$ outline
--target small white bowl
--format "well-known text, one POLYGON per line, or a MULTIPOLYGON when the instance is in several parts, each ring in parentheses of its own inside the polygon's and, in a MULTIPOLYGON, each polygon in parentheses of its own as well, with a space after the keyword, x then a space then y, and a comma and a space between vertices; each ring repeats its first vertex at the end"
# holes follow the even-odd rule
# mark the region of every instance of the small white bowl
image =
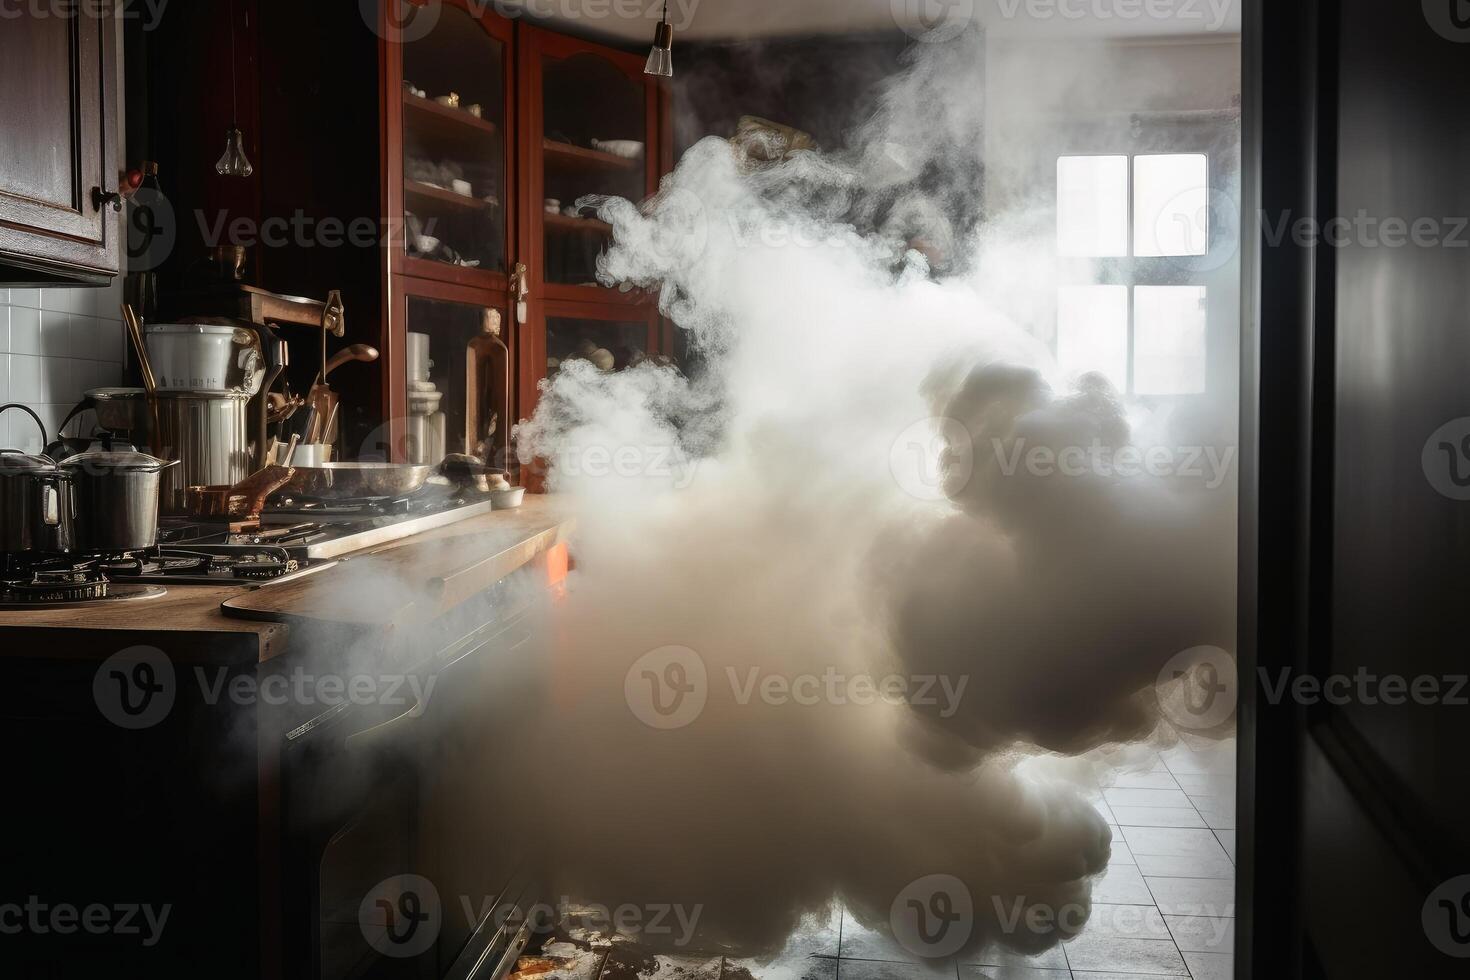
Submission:
POLYGON ((452 180, 452 190, 459 195, 467 197, 473 197, 473 186, 469 181, 460 179, 452 180))
POLYGON ((591 144, 594 149, 627 159, 636 159, 643 156, 645 147, 643 142, 631 140, 605 140, 591 139, 591 144))
POLYGON ((419 254, 426 255, 430 255, 439 249, 441 242, 439 238, 427 235, 420 235, 415 240, 415 249, 419 254))
POLYGON ((522 505, 526 491, 524 487, 513 487, 509 489, 493 491, 489 494, 493 510, 515 509, 522 505))

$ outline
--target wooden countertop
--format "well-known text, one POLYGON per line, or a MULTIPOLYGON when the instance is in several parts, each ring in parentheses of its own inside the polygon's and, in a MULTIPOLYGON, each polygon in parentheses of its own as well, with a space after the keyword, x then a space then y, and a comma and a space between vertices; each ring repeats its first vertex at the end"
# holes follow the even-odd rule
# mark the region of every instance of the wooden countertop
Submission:
MULTIPOLYGON (((168 587, 166 595, 156 599, 40 610, 0 612, 0 658, 35 656, 38 649, 64 657, 106 657, 127 639, 178 648, 199 645, 250 651, 261 662, 283 653, 292 623, 352 624, 369 628, 427 620, 497 583, 565 539, 572 525, 557 500, 529 494, 518 510, 497 511, 349 556, 336 565, 289 582, 242 587, 185 585, 168 587)), ((200 658, 217 659, 203 650, 200 658)))

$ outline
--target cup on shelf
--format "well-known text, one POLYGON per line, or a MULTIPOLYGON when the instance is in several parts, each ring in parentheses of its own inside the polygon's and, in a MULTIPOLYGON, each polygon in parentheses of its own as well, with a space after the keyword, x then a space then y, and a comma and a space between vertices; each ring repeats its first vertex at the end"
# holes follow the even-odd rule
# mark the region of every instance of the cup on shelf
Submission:
POLYGON ((554 198, 546 198, 543 203, 545 213, 554 215, 561 213, 561 200, 554 198))
POLYGON ((457 194, 467 197, 473 197, 473 189, 472 185, 469 181, 461 179, 454 179, 451 185, 453 191, 457 194))

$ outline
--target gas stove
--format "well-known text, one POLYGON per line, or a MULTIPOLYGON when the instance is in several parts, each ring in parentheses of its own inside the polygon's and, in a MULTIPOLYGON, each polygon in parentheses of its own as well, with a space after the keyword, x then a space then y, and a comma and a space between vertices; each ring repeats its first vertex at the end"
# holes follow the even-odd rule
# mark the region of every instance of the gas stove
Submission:
POLYGON ((165 589, 141 583, 115 584, 101 569, 97 561, 65 558, 29 562, 9 561, 0 580, 0 610, 48 609, 85 604, 132 601, 158 598, 165 594, 165 589))
POLYGON ((430 484, 408 498, 353 501, 320 501, 286 498, 270 503, 257 522, 247 526, 166 517, 160 524, 159 542, 170 548, 199 549, 203 547, 255 548, 270 547, 284 550, 304 567, 341 557, 488 513, 492 506, 484 495, 465 495, 451 487, 430 484))

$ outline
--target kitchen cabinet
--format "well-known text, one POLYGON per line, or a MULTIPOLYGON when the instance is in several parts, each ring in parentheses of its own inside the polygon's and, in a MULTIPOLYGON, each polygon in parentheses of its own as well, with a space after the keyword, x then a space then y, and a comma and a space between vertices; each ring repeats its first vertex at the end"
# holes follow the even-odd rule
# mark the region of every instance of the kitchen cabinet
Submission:
POLYGON ((117 33, 112 0, 100 0, 63 13, 60 5, 50 15, 29 11, 6 17, 0 35, 0 285, 102 284, 120 272, 120 224, 113 206, 118 193, 117 33))
POLYGON ((662 349, 663 326, 651 294, 604 288, 595 283, 596 258, 610 241, 611 227, 574 203, 584 195, 616 195, 640 202, 654 191, 669 166, 667 92, 642 72, 643 57, 499 17, 490 5, 463 0, 434 0, 420 5, 380 4, 378 34, 382 39, 383 208, 393 229, 383 260, 385 316, 382 373, 388 419, 373 453, 437 463, 444 452, 475 452, 487 433, 467 430, 476 415, 498 417, 492 441, 495 464, 516 471, 509 438, 513 423, 533 412, 549 363, 575 354, 586 338, 614 353, 617 368, 662 349), (491 309, 499 314, 510 379, 477 394, 470 391, 469 349, 491 309), (424 434, 432 430, 431 453, 424 453, 424 434))

